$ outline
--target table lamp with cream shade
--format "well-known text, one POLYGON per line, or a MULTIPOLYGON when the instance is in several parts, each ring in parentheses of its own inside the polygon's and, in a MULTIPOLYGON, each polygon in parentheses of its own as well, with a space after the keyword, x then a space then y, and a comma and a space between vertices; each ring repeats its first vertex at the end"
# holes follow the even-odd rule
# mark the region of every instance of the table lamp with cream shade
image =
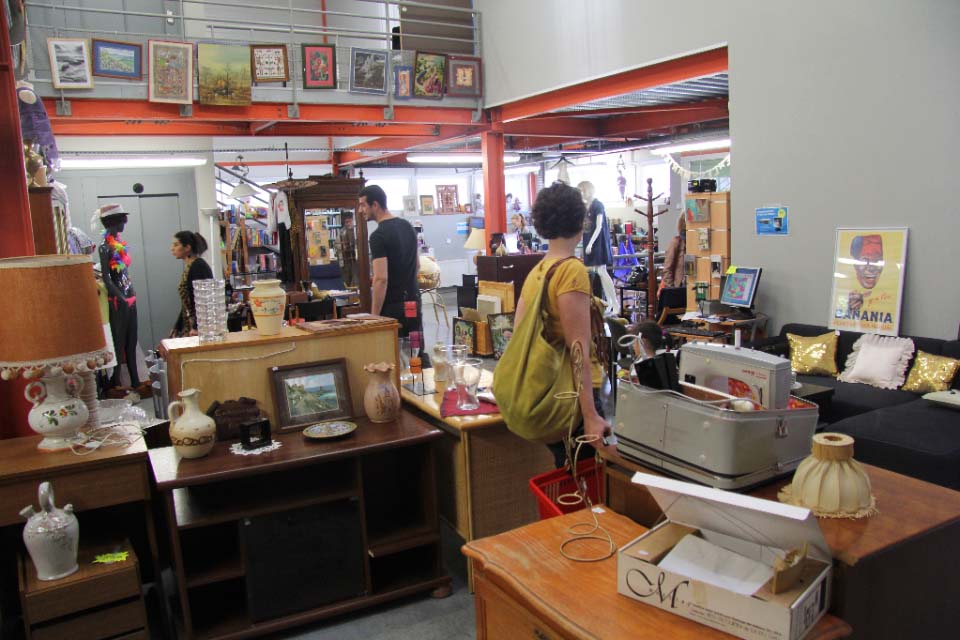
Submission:
MULTIPOLYGON (((7 301, 5 317, 0 323, 0 379, 11 380, 20 376, 33 381, 27 385, 25 395, 34 405, 27 418, 32 430, 45 436, 37 447, 46 451, 69 448, 80 427, 87 423, 89 412, 83 401, 68 392, 68 383, 75 380, 78 394, 83 384, 78 375, 92 372, 112 358, 106 346, 91 258, 87 255, 48 255, 0 259, 0 278, 7 301)), ((92 384, 92 375, 88 375, 87 384, 92 384)))

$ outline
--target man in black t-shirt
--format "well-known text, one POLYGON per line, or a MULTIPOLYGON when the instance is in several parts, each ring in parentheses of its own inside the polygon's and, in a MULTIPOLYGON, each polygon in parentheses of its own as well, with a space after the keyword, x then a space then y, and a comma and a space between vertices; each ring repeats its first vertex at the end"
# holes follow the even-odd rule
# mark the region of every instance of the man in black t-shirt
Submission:
POLYGON ((407 220, 393 216, 386 207, 386 194, 380 186, 368 185, 359 192, 358 211, 368 218, 377 222, 377 229, 371 234, 369 243, 373 277, 371 313, 394 318, 400 322, 400 336, 406 336, 412 331, 422 331, 421 304, 417 276, 419 270, 417 236, 412 226, 407 220), (411 318, 406 316, 404 304, 409 302, 415 304, 416 316, 411 318))

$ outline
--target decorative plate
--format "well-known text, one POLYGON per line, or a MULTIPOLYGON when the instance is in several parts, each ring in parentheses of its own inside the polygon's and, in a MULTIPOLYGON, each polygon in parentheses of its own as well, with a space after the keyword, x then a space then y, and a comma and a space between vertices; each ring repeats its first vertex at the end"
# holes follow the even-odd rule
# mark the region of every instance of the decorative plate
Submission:
POLYGON ((305 437, 313 439, 329 439, 341 437, 351 433, 358 427, 355 423, 344 421, 329 421, 315 424, 304 429, 303 433, 305 437))

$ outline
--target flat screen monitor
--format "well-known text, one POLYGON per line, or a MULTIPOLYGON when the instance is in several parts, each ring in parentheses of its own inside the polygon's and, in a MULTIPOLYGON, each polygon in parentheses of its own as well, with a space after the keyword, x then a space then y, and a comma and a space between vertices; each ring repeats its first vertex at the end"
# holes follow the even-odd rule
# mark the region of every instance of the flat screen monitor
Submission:
POLYGON ((753 305, 761 273, 761 268, 737 267, 735 272, 727 275, 721 297, 721 303, 730 306, 750 309, 753 305))

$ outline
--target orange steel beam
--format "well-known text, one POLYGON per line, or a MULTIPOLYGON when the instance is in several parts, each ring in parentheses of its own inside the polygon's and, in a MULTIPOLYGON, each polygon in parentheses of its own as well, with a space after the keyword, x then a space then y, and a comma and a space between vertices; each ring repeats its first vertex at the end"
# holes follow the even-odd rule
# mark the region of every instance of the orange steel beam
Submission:
POLYGON ((567 145, 574 142, 578 142, 586 140, 595 139, 600 136, 592 136, 585 138, 581 137, 573 138, 526 137, 510 137, 508 149, 514 151, 519 151, 535 149, 540 149, 546 147, 555 147, 561 144, 567 145))
MULTIPOLYGON (((218 135, 249 136, 261 133, 251 129, 251 125, 240 122, 184 121, 148 122, 126 121, 96 121, 74 122, 62 120, 52 123, 54 135, 168 135, 191 136, 218 135)), ((275 124, 267 136, 333 136, 432 137, 439 134, 439 126, 426 124, 392 124, 306 123, 289 122, 275 124)))
POLYGON ((727 104, 728 98, 713 98, 695 102, 650 106, 641 106, 595 109, 577 112, 547 113, 531 117, 527 121, 545 121, 572 118, 578 115, 583 116, 607 116, 626 115, 638 113, 649 113, 690 110, 718 104, 727 104))
POLYGON ((481 134, 482 162, 484 193, 484 211, 486 244, 489 248, 492 233, 505 233, 506 220, 505 201, 505 184, 503 155, 504 151, 504 137, 502 133, 497 131, 486 131, 481 134))
POLYGON ((364 105, 300 104, 300 118, 288 118, 286 103, 257 103, 243 107, 213 107, 194 103, 192 116, 188 118, 179 116, 179 106, 138 100, 81 99, 73 98, 71 102, 72 116, 57 116, 55 102, 51 99, 45 103, 51 121, 66 121, 71 122, 97 120, 120 121, 129 120, 152 121, 167 121, 260 122, 272 121, 301 123, 318 122, 346 123, 429 124, 455 124, 477 126, 472 120, 473 109, 456 108, 395 106, 393 120, 384 120, 382 105, 364 105))
POLYGON ((502 122, 508 122, 595 100, 621 95, 639 90, 673 83, 723 72, 728 69, 727 47, 723 47, 701 53, 651 65, 567 87, 558 89, 503 105, 499 106, 502 122))
POLYGON ((600 135, 600 119, 565 117, 564 118, 536 119, 514 121, 503 124, 503 131, 504 135, 521 136, 557 137, 578 138, 591 138, 600 135))
POLYGON ((627 115, 614 117, 604 120, 600 128, 601 137, 619 136, 669 127, 729 118, 729 113, 726 104, 705 107, 701 109, 693 109, 682 111, 627 115))

